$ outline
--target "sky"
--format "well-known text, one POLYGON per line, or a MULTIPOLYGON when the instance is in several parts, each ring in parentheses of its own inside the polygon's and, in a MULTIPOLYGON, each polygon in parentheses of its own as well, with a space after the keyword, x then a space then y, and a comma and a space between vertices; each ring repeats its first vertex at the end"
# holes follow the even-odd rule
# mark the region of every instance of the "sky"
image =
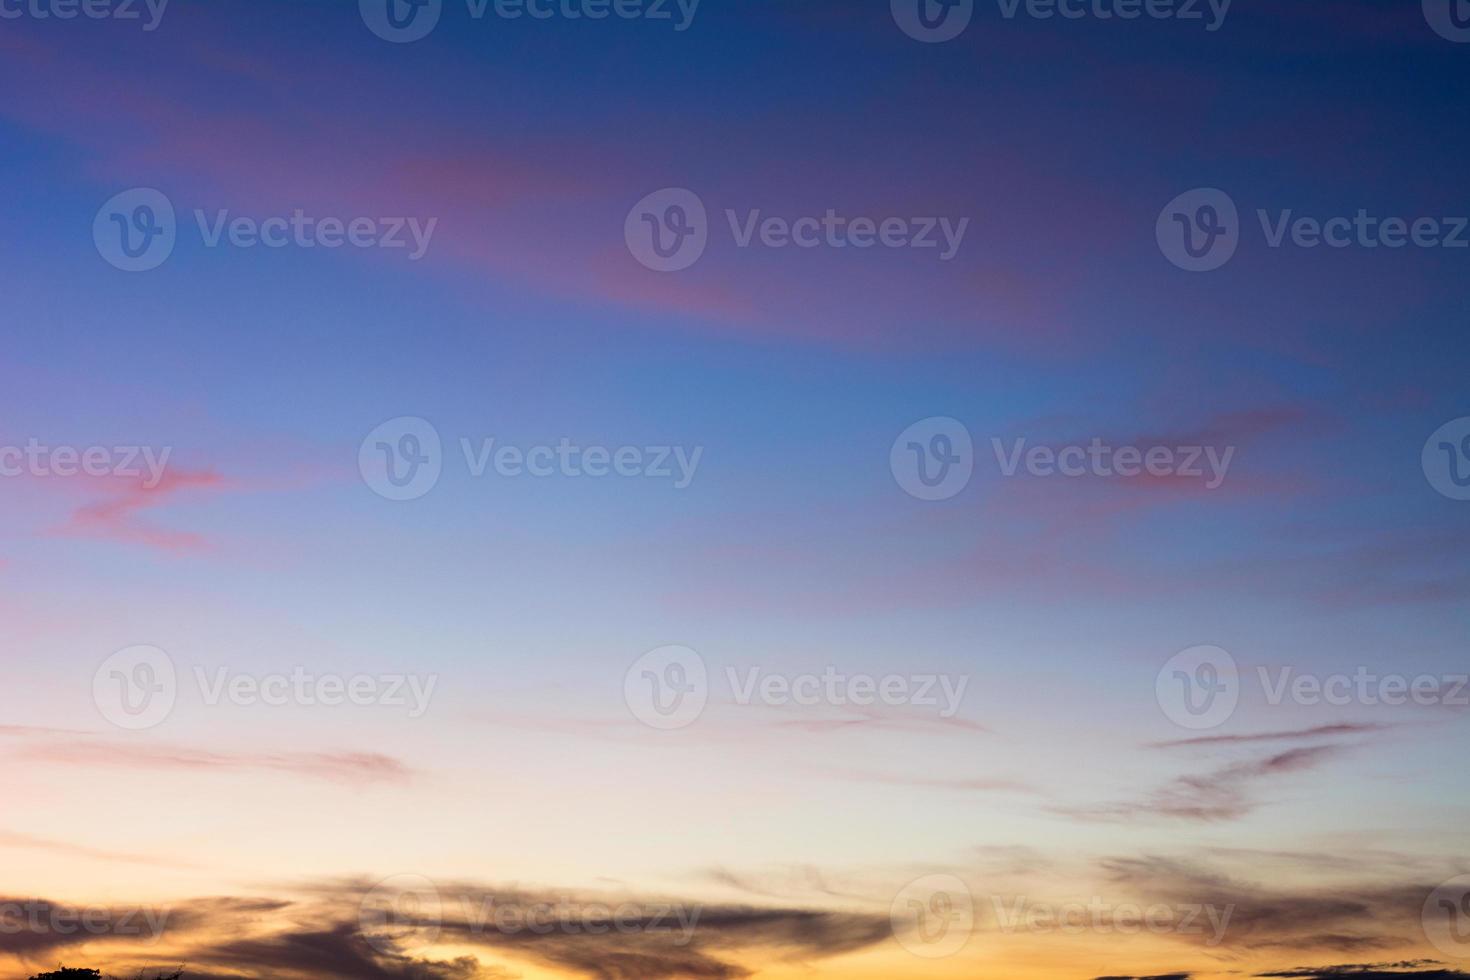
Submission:
POLYGON ((1337 4, 1100 0, 487 0, 0 0, 0 359, 0 613, 10 682, 0 687, 0 978, 22 980, 63 964, 127 976, 185 965, 187 980, 660 980, 1470 977, 1470 796, 1461 777, 1470 728, 1469 218, 1470 10, 1464 0, 1342 0, 1337 4))

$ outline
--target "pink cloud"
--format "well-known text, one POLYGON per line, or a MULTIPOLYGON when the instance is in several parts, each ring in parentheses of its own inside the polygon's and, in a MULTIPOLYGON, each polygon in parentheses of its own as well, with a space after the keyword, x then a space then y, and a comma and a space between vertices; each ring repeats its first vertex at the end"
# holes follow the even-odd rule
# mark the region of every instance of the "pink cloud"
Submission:
POLYGON ((149 487, 145 478, 138 478, 113 486, 107 498, 76 509, 65 524, 50 533, 55 536, 93 538, 141 545, 168 553, 186 553, 207 550, 209 541, 198 533, 178 531, 153 526, 139 518, 142 513, 162 506, 182 495, 223 492, 234 488, 236 484, 212 470, 184 471, 170 469, 165 471, 157 485, 149 487))

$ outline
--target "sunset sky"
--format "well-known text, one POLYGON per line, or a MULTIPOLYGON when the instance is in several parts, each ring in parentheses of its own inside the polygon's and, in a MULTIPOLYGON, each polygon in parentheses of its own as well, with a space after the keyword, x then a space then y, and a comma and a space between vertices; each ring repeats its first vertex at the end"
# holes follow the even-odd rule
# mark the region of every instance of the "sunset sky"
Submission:
POLYGON ((1464 0, 1240 0, 1197 18, 1098 16, 1129 0, 1090 0, 1071 18, 980 0, 952 40, 915 37, 913 0, 667 0, 659 16, 568 17, 598 0, 560 0, 522 18, 447 0, 427 37, 394 39, 380 0, 137 0, 137 16, 59 17, 69 0, 0 0, 0 325, 0 614, 8 682, 0 686, 0 980, 21 980, 63 964, 125 975, 184 964, 186 980, 738 980, 1470 977, 1470 659, 1470 264, 1470 42, 1464 0), (1215 269, 1191 272, 1166 234, 1210 190, 1234 204, 1235 253, 1215 269), (1437 226, 1439 246, 1302 245, 1290 223, 1359 216, 1437 226), (937 245, 784 244, 763 222, 829 216, 923 230, 937 245), (404 247, 251 244, 248 227, 296 215, 403 239, 404 247), (669 200, 701 204, 706 250, 685 269, 658 271, 639 226, 675 221, 669 200), (1092 446, 1167 450, 1178 471, 1047 473, 1028 452, 1080 460, 1092 446), (127 272, 115 233, 145 234, 161 198, 176 212, 156 268, 127 272), (935 491, 904 466, 952 446, 971 475, 935 491), (566 909, 581 926, 505 927, 490 910, 566 909), (1198 717, 1192 687, 1220 680, 1234 707, 1198 717), (697 688, 692 717, 665 716, 662 682, 697 688), (407 490, 389 478, 419 449, 435 471, 407 490), (368 691, 367 703, 323 703, 321 680, 368 691), (134 714, 131 682, 168 691, 134 714), (901 698, 849 695, 902 683, 901 698))

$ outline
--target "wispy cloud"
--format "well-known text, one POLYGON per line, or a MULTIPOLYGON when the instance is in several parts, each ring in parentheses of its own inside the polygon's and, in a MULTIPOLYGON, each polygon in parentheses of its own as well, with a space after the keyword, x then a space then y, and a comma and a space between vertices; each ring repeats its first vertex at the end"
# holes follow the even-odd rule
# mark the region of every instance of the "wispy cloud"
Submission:
POLYGON ((204 772, 235 771, 273 772, 337 782, 358 783, 391 782, 407 782, 415 773, 406 765, 393 757, 371 752, 299 752, 265 753, 226 752, 153 745, 119 745, 101 742, 70 742, 34 746, 21 751, 17 757, 51 763, 83 766, 204 772))
POLYGON ((197 552, 208 548, 210 542, 201 534, 157 527, 140 518, 143 513, 162 507, 182 496, 224 492, 233 486, 232 482, 212 470, 192 471, 167 470, 157 485, 149 487, 144 479, 131 480, 111 490, 106 498, 76 509, 65 524, 51 532, 57 536, 94 538, 141 545, 169 553, 197 552))
POLYGON ((1305 740, 1326 737, 1373 733, 1385 730, 1394 726, 1382 723, 1338 723, 1318 726, 1304 729, 1235 735, 1210 735, 1151 743, 1149 747, 1170 748, 1215 745, 1243 744, 1263 742, 1305 740))

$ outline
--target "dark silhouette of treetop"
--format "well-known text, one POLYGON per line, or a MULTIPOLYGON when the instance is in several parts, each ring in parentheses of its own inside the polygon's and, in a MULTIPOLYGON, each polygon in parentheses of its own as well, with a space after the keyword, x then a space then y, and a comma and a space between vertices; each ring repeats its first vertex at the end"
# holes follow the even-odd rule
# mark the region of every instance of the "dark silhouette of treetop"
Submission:
MULTIPOLYGON (((105 977, 96 969, 61 967, 54 971, 33 976, 30 980, 118 980, 110 976, 105 977)), ((172 974, 158 974, 150 980, 182 980, 184 973, 180 970, 172 974)), ((148 980, 141 971, 137 976, 135 980, 148 980)))

